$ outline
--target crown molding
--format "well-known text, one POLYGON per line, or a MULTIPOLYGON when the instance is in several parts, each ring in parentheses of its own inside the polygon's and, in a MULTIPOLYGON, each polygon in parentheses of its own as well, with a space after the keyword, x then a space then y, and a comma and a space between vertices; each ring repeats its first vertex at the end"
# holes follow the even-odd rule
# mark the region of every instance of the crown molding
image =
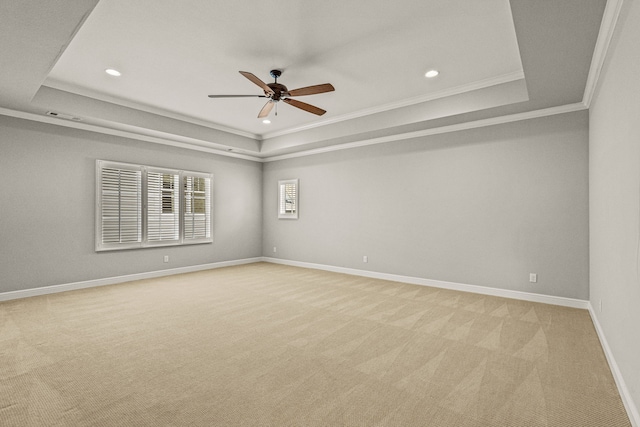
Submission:
POLYGON ((45 87, 58 90, 117 105, 158 115, 220 131, 256 140, 260 140, 260 136, 256 134, 225 126, 197 118, 184 115, 148 105, 138 103, 99 92, 84 88, 74 86, 74 85, 52 79, 49 78, 43 85, 45 87))
POLYGON ((524 79, 524 72, 520 70, 514 72, 482 80, 432 93, 379 106, 350 113, 319 121, 309 124, 261 135, 260 141, 272 138, 328 125, 340 122, 396 109, 427 102, 489 87, 524 79))
POLYGON ((319 121, 309 124, 264 134, 256 134, 232 128, 154 107, 137 103, 95 91, 52 79, 48 79, 43 86, 54 89, 142 111, 170 118, 253 139, 259 142, 271 138, 294 133, 361 117, 440 99, 515 81, 525 79, 523 69, 513 72, 504 74, 435 92, 350 113, 319 121))
POLYGON ((583 98, 583 104, 589 108, 598 85, 599 78, 610 46, 624 1, 625 0, 607 0, 598 36, 591 63, 583 98))
POLYGON ((418 131, 360 140, 342 144, 295 152, 287 154, 270 156, 262 152, 263 157, 257 157, 232 151, 228 147, 214 148, 204 147, 197 144, 203 142, 184 137, 171 136, 173 139, 147 135, 129 131, 120 130, 74 121, 61 119, 8 109, 0 107, 0 115, 2 115, 39 122, 138 140, 187 149, 262 163, 289 159, 385 143, 394 142, 427 136, 454 132, 514 122, 579 111, 588 109, 582 102, 560 106, 491 118, 445 126, 418 131))
POLYGON ((75 121, 58 118, 4 108, 0 107, 0 115, 60 126, 99 133, 109 135, 133 139, 181 148, 252 161, 262 162, 261 158, 245 154, 239 153, 240 149, 231 148, 213 143, 207 143, 219 147, 205 147, 199 144, 205 143, 206 141, 197 140, 193 138, 183 137, 176 135, 170 135, 170 137, 153 136, 126 130, 122 130, 75 121))
POLYGON ((383 137, 360 140, 338 145, 329 146, 286 154, 264 157, 263 162, 269 162, 319 154, 342 150, 355 148, 422 137, 496 125, 537 118, 585 110, 587 108, 582 102, 560 106, 503 116, 462 123, 400 134, 391 135, 383 137))

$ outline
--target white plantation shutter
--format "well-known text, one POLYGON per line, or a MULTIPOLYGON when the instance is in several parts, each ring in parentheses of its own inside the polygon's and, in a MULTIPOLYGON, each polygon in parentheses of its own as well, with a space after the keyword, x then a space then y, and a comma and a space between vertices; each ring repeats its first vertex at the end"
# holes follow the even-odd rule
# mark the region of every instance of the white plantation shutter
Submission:
POLYGON ((294 184, 287 184, 283 186, 283 213, 294 213, 296 210, 296 188, 294 184))
POLYGON ((98 161, 97 167, 98 195, 96 250, 131 248, 139 246, 142 240, 142 190, 141 186, 142 180, 142 172, 141 167, 134 165, 117 164, 98 161))
POLYGON ((298 219, 298 179, 293 180, 284 180, 278 181, 278 189, 279 193, 278 204, 278 218, 298 219))
POLYGON ((201 174, 189 172, 183 172, 183 179, 184 209, 184 232, 183 237, 185 243, 194 243, 204 241, 212 241, 211 232, 211 176, 206 174, 201 174))
POLYGON ((101 251, 187 244, 212 243, 212 175, 207 173, 182 171, 107 161, 96 160, 96 251, 101 251))
POLYGON ((146 181, 147 185, 146 192, 147 196, 146 215, 146 240, 149 244, 156 242, 168 243, 172 242, 177 243, 180 237, 179 232, 180 210, 179 183, 179 172, 158 170, 147 168, 146 181))

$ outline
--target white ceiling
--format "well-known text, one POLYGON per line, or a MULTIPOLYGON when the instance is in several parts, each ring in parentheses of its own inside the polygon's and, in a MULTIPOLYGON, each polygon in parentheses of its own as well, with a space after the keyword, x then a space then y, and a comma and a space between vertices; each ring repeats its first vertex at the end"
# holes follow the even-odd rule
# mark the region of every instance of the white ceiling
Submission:
POLYGON ((55 65, 44 83, 48 86, 153 112, 165 112, 258 135, 294 128, 307 124, 382 108, 407 101, 415 102, 438 92, 495 78, 515 80, 522 77, 522 68, 508 0, 414 0, 354 2, 327 0, 320 2, 302 2, 298 0, 225 1, 195 0, 186 4, 169 0, 101 0, 55 65), (257 98, 231 99, 208 99, 206 94, 263 94, 260 89, 237 72, 248 70, 267 83, 273 81, 269 74, 270 69, 284 70, 280 81, 290 89, 329 82, 336 88, 336 92, 304 97, 303 101, 324 108, 328 113, 319 117, 280 103, 270 125, 266 127, 256 116, 266 100, 257 98), (436 79, 425 79, 424 72, 435 67, 442 73, 436 79), (123 75, 117 79, 106 75, 104 69, 117 68, 123 75))
POLYGON ((40 114, 52 110, 81 118, 83 123, 216 149, 227 148, 260 156, 281 151, 308 148, 318 144, 333 144, 367 132, 438 126, 448 118, 459 121, 576 102, 583 93, 597 34, 606 0, 400 0, 393 2, 378 0, 303 2, 295 0, 227 1, 195 0, 186 3, 169 0, 58 0, 26 0, 22 2, 4 2, 0 7, 0 34, 6 42, 0 49, 7 65, 0 72, 0 87, 6 95, 0 107, 40 114), (329 111, 321 118, 280 102, 269 126, 256 118, 265 100, 261 98, 209 99, 208 94, 262 94, 262 90, 237 72, 250 71, 268 84, 270 69, 284 70, 279 81, 290 89, 327 82, 334 84, 335 92, 297 98, 329 111), (423 74, 433 67, 442 73, 435 79, 426 79, 423 74), (109 77, 103 70, 111 67, 122 71, 122 77, 109 77))

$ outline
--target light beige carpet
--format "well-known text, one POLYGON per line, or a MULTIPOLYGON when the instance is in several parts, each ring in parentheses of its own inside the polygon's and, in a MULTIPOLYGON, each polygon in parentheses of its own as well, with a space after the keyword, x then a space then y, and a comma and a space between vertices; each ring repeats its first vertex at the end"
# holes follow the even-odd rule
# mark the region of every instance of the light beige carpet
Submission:
POLYGON ((0 426, 481 426, 515 426, 630 426, 587 311, 271 264, 259 263, 0 303, 0 426))

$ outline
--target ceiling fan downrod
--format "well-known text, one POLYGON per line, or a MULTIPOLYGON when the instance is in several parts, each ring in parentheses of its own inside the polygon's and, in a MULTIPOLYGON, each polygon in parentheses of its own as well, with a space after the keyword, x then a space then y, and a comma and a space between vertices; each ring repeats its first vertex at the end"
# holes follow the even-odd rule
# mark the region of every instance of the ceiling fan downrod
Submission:
POLYGON ((275 83, 277 83, 277 79, 282 75, 282 71, 280 70, 275 69, 270 71, 270 75, 275 79, 275 83))

